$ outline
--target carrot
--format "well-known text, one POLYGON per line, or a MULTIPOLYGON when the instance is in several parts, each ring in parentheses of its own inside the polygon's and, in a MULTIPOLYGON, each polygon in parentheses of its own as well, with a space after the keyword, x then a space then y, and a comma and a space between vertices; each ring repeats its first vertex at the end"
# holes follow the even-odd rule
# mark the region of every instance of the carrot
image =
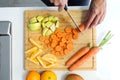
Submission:
POLYGON ((73 39, 76 39, 74 40, 78 39, 78 34, 73 34, 72 38, 73 36, 73 39))
MULTIPOLYGON (((87 55, 85 55, 78 60, 73 64, 71 64, 73 65, 69 67, 69 71, 72 71, 76 69, 80 66, 85 62, 95 55, 100 49, 99 46, 96 46, 92 48, 85 54, 87 55)), ((73 57, 73 59, 74 59, 74 58, 73 57)))
POLYGON ((46 38, 45 36, 40 36, 39 40, 42 42, 44 42, 46 38))
POLYGON ((78 34, 79 31, 75 29, 73 29, 72 32, 74 34, 78 34))
POLYGON ((81 31, 84 31, 86 26, 86 25, 85 21, 84 23, 82 23, 79 27, 81 31))
POLYGON ((57 32, 57 34, 55 34, 59 37, 62 37, 62 32, 57 32))
POLYGON ((61 31, 57 29, 56 29, 54 33, 56 34, 61 31))
POLYGON ((64 46, 64 42, 59 42, 59 44, 62 48, 64 46))
MULTIPOLYGON (((76 69, 80 66, 85 62, 95 55, 96 53, 97 55, 97 51, 98 53, 100 49, 111 39, 113 35, 110 33, 112 31, 108 31, 108 32, 103 39, 99 45, 100 46, 95 46, 90 49, 87 53, 77 60, 76 58, 77 62, 76 60, 75 63, 70 66, 69 69, 71 71, 75 70, 76 69)), ((74 59, 74 58, 73 57, 73 59, 74 59)))
POLYGON ((72 28, 68 26, 68 27, 65 28, 65 32, 67 33, 71 33, 72 32, 72 28))
POLYGON ((61 51, 62 50, 61 45, 60 47, 59 45, 55 47, 56 52, 57 51, 61 51))
POLYGON ((49 43, 49 41, 47 37, 44 42, 47 44, 49 43))
POLYGON ((61 56, 65 55, 64 54, 63 50, 61 50, 60 53, 61 56))
POLYGON ((62 38, 61 41, 61 42, 65 43, 67 41, 66 38, 62 38))
POLYGON ((73 44, 72 43, 68 43, 67 45, 67 49, 72 50, 73 48, 73 44))
POLYGON ((53 48, 56 46, 56 43, 52 42, 50 46, 53 48))
POLYGON ((75 28, 73 31, 72 27, 69 26, 65 28, 64 31, 61 31, 57 29, 54 33, 53 32, 49 38, 42 36, 40 37, 40 41, 44 42, 45 43, 44 46, 46 43, 47 47, 47 48, 51 48, 56 51, 53 52, 53 51, 50 52, 56 54, 57 56, 59 52, 59 55, 65 55, 70 53, 70 51, 74 49, 73 43, 72 38, 73 40, 73 34, 77 35, 79 33, 75 31, 75 28))
POLYGON ((54 53, 57 51, 53 50, 51 52, 52 54, 56 54, 54 53))
POLYGON ((55 39, 56 37, 55 33, 54 35, 53 33, 50 37, 51 39, 55 39))
POLYGON ((81 49, 68 60, 65 65, 68 66, 72 65, 73 63, 81 57, 87 53, 85 52, 88 52, 90 48, 88 47, 84 47, 81 49))
POLYGON ((49 47, 46 45, 43 46, 44 50, 45 49, 49 47))
POLYGON ((55 53, 56 56, 59 56, 60 54, 57 50, 55 53))
POLYGON ((67 34, 66 37, 67 40, 72 40, 72 34, 67 34))
POLYGON ((65 56, 67 54, 69 54, 70 50, 69 49, 65 49, 64 52, 65 56))

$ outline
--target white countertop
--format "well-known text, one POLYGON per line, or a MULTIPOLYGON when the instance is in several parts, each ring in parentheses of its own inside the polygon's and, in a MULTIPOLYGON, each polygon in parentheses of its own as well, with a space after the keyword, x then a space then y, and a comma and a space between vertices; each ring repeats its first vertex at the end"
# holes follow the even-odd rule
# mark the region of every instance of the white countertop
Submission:
MULTIPOLYGON (((69 73, 76 73, 80 75, 86 80, 120 80, 120 78, 118 72, 120 72, 120 62, 119 53, 120 55, 119 47, 120 39, 119 34, 120 36, 120 31, 118 27, 120 27, 119 22, 120 24, 120 11, 118 8, 120 7, 119 2, 119 0, 117 1, 110 0, 108 1, 107 2, 107 12, 106 16, 104 20, 101 24, 97 26, 97 43, 99 43, 105 34, 108 30, 111 30, 114 35, 114 36, 110 41, 111 44, 109 44, 103 47, 103 48, 97 55, 97 70, 93 71, 90 71, 86 70, 70 72, 66 71, 54 71, 57 75, 58 76, 58 80, 64 80, 65 75, 69 73)), ((30 10, 32 9, 36 10, 44 9, 48 9, 48 8, 38 7, 17 7, 11 8, 5 7, 7 8, 0 8, 0 21, 11 21, 12 23, 12 77, 13 79, 11 80, 25 80, 26 72, 23 67, 24 67, 23 61, 24 59, 24 55, 23 57, 24 51, 24 11, 28 9, 30 10)), ((73 9, 87 9, 87 7, 73 7, 75 8, 70 8, 73 9)), ((50 9, 54 9, 52 8, 50 8, 50 9)))

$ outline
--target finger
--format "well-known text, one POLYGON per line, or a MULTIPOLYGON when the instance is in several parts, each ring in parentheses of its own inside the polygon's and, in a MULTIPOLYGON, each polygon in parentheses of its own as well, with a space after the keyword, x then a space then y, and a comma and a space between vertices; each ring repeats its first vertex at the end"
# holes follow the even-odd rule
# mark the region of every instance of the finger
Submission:
POLYGON ((66 0, 65 1, 61 0, 60 0, 60 4, 58 10, 58 11, 62 11, 64 9, 66 2, 66 0))
POLYGON ((100 15, 97 15, 94 19, 90 26, 88 27, 90 28, 95 27, 98 23, 101 17, 100 15))
POLYGON ((97 14, 95 14, 92 12, 90 12, 89 16, 86 23, 86 28, 87 30, 93 21, 96 15, 97 14))
POLYGON ((55 0, 50 0, 51 3, 55 2, 53 1, 55 0))
POLYGON ((59 0, 54 0, 54 5, 56 6, 60 5, 60 4, 59 0))
POLYGON ((65 5, 60 5, 58 9, 58 11, 62 11, 64 9, 65 5))
POLYGON ((105 18, 106 10, 105 10, 102 15, 101 18, 98 23, 100 24, 104 19, 105 18))
POLYGON ((65 0, 65 4, 68 5, 68 0, 65 0))
POLYGON ((98 22, 99 25, 104 19, 105 15, 106 14, 103 14, 98 22))

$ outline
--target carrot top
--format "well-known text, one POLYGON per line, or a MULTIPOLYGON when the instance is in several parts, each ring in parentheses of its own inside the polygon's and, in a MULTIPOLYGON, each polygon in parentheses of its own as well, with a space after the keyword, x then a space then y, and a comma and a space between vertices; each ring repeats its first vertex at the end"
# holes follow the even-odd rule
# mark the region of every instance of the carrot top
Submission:
POLYGON ((101 42, 100 41, 99 47, 102 48, 113 36, 111 33, 111 31, 108 31, 107 33, 101 42))

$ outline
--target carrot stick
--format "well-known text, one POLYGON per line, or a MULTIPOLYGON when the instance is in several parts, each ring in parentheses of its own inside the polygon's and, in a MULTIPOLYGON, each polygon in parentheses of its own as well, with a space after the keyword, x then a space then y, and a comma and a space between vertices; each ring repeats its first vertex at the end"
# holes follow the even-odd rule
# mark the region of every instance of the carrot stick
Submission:
POLYGON ((80 66, 85 62, 94 56, 100 49, 100 47, 98 46, 96 46, 92 48, 85 54, 87 55, 85 55, 78 60, 71 66, 69 67, 69 71, 72 71, 76 69, 80 66))
POLYGON ((89 47, 85 47, 81 49, 68 60, 65 65, 68 66, 72 65, 74 62, 84 55, 88 52, 90 48, 89 47))

